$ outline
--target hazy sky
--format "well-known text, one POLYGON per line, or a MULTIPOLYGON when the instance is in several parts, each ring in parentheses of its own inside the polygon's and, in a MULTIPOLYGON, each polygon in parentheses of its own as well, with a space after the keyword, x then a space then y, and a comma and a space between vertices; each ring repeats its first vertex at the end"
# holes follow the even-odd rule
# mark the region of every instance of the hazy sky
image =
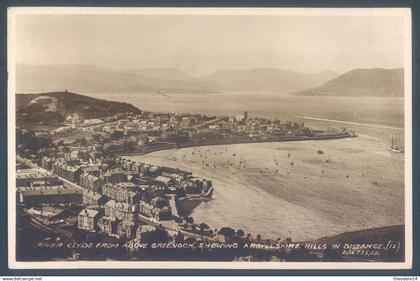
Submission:
POLYGON ((238 69, 268 67, 307 72, 331 70, 341 73, 356 68, 368 68, 375 67, 394 68, 403 66, 403 47, 402 42, 403 26, 402 17, 378 16, 268 16, 208 15, 192 16, 98 15, 17 15, 16 20, 16 62, 28 64, 90 64, 102 67, 123 69, 128 68, 138 69, 145 68, 177 68, 194 75, 203 75, 222 69, 238 69))

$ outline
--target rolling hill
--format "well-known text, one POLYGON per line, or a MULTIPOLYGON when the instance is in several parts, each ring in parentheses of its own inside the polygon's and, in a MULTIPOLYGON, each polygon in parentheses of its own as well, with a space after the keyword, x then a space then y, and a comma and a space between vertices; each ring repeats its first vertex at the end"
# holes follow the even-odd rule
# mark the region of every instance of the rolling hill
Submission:
POLYGON ((16 68, 16 82, 17 92, 46 92, 67 90, 82 93, 127 93, 150 92, 162 90, 177 92, 181 91, 190 92, 206 92, 215 90, 208 83, 195 78, 175 69, 154 69, 132 70, 120 70, 106 69, 88 65, 59 65, 55 66, 37 65, 28 65, 18 64, 16 68))
POLYGON ((242 70, 224 70, 216 72, 203 78, 205 81, 212 82, 221 90, 238 91, 271 91, 286 92, 302 90, 318 86, 331 79, 336 77, 336 73, 331 71, 309 74, 282 70, 269 68, 256 68, 258 69, 242 70))
POLYGON ((328 95, 335 96, 366 96, 389 97, 404 97, 404 74, 402 68, 394 69, 389 69, 375 68, 373 69, 356 69, 343 74, 329 81, 318 87, 294 93, 295 95, 318 96, 324 96, 328 95))
POLYGON ((131 104, 111 101, 89 97, 70 92, 47 92, 49 93, 29 94, 16 94, 16 121, 18 126, 47 125, 57 125, 63 122, 68 115, 78 114, 81 118, 88 119, 105 117, 126 112, 141 113, 142 111, 131 104))
POLYGON ((179 70, 171 68, 163 69, 137 69, 119 70, 107 69, 86 65, 58 65, 54 66, 42 65, 30 65, 18 64, 16 68, 16 80, 17 92, 45 92, 66 90, 82 93, 128 93, 151 92, 190 93, 204 93, 226 91, 273 91, 284 92, 297 91, 318 86, 336 76, 335 72, 325 72, 310 74, 301 73, 268 68, 262 68, 246 70, 227 70, 219 71, 207 76, 198 78, 187 74, 179 70))

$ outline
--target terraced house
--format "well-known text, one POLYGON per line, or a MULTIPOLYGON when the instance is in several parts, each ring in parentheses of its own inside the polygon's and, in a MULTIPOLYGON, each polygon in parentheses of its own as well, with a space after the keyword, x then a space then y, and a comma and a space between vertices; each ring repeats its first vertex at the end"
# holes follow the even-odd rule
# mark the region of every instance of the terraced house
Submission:
POLYGON ((80 185, 85 188, 91 191, 97 192, 101 192, 102 190, 102 186, 104 182, 103 180, 95 176, 91 175, 87 173, 85 173, 80 176, 80 185))

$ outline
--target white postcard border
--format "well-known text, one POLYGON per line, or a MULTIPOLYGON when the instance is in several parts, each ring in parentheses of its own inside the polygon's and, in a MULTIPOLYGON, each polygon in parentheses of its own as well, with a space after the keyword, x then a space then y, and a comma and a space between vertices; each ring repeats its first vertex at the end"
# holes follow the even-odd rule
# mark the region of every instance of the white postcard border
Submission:
POLYGON ((412 247, 412 120, 412 71, 411 12, 410 8, 151 8, 147 7, 141 8, 104 8, 82 7, 8 7, 8 14, 8 107, 8 266, 12 269, 94 269, 98 268, 107 269, 390 269, 411 269, 413 252, 412 247), (64 261, 26 262, 16 261, 15 246, 16 228, 15 165, 16 156, 15 145, 15 30, 16 16, 26 14, 81 14, 88 15, 92 14, 139 15, 289 15, 312 16, 367 16, 371 15, 380 16, 404 16, 404 77, 405 93, 404 102, 405 150, 405 262, 284 262, 180 262, 176 261, 166 262, 131 261, 64 261))

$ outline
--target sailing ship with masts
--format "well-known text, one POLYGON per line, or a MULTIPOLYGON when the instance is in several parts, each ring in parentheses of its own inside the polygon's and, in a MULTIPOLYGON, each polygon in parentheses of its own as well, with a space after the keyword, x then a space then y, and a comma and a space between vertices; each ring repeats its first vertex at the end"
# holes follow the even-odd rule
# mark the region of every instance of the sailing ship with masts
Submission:
POLYGON ((402 143, 400 139, 400 138, 395 135, 392 135, 392 143, 390 149, 391 152, 403 153, 404 152, 404 148, 402 143))

